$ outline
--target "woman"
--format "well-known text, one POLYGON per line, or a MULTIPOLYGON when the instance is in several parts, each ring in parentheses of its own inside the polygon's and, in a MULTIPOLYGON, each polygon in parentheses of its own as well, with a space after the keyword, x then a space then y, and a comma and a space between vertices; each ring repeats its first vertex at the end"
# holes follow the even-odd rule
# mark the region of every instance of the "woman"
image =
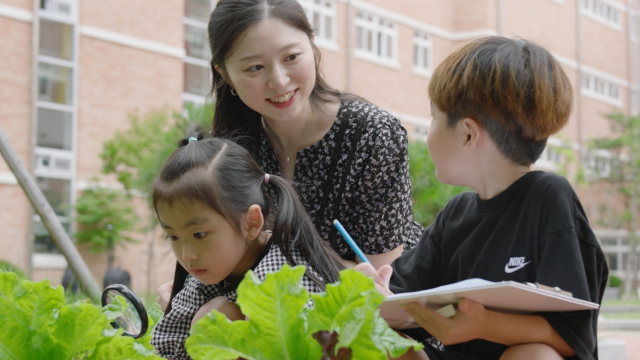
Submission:
MULTIPOLYGON (((300 4, 295 0, 220 0, 211 15, 209 26, 209 36, 212 53, 213 91, 215 98, 213 136, 232 138, 251 152, 259 166, 266 172, 282 176, 296 183, 305 207, 319 233, 344 260, 346 266, 353 267, 359 260, 333 226, 332 221, 338 218, 376 268, 390 263, 404 251, 415 245, 423 230, 412 218, 406 132, 397 119, 387 112, 353 95, 343 93, 330 87, 320 74, 320 52, 313 42, 313 31, 300 4)), ((172 282, 160 286, 158 302, 166 309, 171 292, 172 282)))
POLYGON ((347 261, 360 261, 332 225, 332 220, 339 219, 376 268, 389 263, 417 241, 423 229, 413 221, 409 181, 406 131, 395 117, 358 97, 340 92, 327 85, 320 72, 320 52, 313 42, 313 31, 300 4, 294 0, 220 0, 212 14, 209 23, 209 36, 212 53, 213 89, 216 98, 213 132, 215 136, 236 138, 239 143, 250 150, 264 171, 280 175, 297 183, 306 208, 321 236, 347 261))

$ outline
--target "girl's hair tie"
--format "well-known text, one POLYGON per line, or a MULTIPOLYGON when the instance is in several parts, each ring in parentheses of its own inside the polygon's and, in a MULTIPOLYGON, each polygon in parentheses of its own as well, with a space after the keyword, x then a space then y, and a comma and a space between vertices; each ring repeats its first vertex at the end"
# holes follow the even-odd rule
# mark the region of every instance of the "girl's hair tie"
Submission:
POLYGON ((195 137, 189 137, 188 141, 189 143, 193 141, 197 141, 199 140, 195 137))
POLYGON ((270 176, 270 174, 266 173, 265 172, 264 183, 267 184, 268 184, 270 176))

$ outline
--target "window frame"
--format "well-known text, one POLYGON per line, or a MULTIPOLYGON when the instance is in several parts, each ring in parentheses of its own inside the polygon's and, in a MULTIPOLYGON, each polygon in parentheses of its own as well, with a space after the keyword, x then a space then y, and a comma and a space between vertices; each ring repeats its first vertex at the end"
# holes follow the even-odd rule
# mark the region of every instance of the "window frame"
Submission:
POLYGON ((355 30, 355 44, 354 55, 358 58, 396 69, 400 68, 398 57, 398 48, 399 42, 398 29, 399 27, 397 22, 357 8, 354 22, 355 30), (371 50, 365 47, 361 47, 363 35, 367 31, 371 36, 371 50), (384 45, 383 36, 388 36, 390 44, 384 45), (391 56, 383 55, 387 51, 391 51, 391 56))
POLYGON ((338 51, 339 47, 337 43, 337 2, 334 0, 298 0, 304 10, 308 20, 314 31, 314 43, 318 46, 333 51, 338 51), (327 25, 327 17, 330 21, 330 37, 326 37, 327 25), (315 18, 315 14, 319 14, 322 19, 319 24, 316 24, 315 18))
POLYGON ((424 76, 430 78, 433 71, 433 36, 426 32, 419 30, 414 30, 413 43, 414 55, 413 72, 418 75, 424 76), (427 66, 421 66, 415 62, 420 62, 424 63, 424 50, 427 49, 427 66))

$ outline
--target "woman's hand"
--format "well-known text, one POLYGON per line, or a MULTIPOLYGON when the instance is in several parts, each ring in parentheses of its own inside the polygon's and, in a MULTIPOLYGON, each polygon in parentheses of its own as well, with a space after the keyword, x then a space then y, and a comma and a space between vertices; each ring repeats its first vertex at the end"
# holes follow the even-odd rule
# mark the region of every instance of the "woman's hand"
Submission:
POLYGON ((244 320, 245 318, 241 312, 239 307, 235 303, 228 301, 225 296, 218 296, 209 301, 202 306, 198 311, 192 320, 191 326, 200 319, 209 314, 212 310, 216 310, 220 312, 225 315, 228 319, 232 321, 239 320, 244 320))
POLYGON ((170 301, 171 294, 173 286, 173 281, 171 281, 161 285, 158 289, 159 296, 157 297, 156 302, 160 305, 163 312, 165 312, 170 301))
POLYGON ((370 263, 359 263, 354 269, 368 276, 373 278, 377 291, 381 294, 386 296, 394 294, 389 290, 389 282, 394 269, 389 265, 383 265, 377 271, 370 263))

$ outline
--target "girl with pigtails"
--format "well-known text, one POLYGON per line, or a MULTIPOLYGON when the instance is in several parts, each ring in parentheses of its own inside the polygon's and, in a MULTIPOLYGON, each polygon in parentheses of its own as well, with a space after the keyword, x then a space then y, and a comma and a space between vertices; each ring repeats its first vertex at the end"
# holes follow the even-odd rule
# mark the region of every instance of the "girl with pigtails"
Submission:
POLYGON ((295 191, 286 179, 263 172, 253 159, 249 152, 231 140, 204 137, 199 130, 194 129, 179 144, 178 148, 165 163, 153 186, 152 199, 159 221, 177 259, 176 269, 170 301, 164 316, 155 328, 151 342, 161 356, 173 359, 189 359, 184 346, 191 324, 215 308, 232 320, 244 318, 235 304, 237 287, 247 271, 252 270, 262 280, 267 273, 276 271, 284 265, 306 265, 307 271, 301 282, 309 292, 322 292, 326 284, 338 280, 338 273, 344 267, 340 258, 319 235, 299 200, 295 191))

